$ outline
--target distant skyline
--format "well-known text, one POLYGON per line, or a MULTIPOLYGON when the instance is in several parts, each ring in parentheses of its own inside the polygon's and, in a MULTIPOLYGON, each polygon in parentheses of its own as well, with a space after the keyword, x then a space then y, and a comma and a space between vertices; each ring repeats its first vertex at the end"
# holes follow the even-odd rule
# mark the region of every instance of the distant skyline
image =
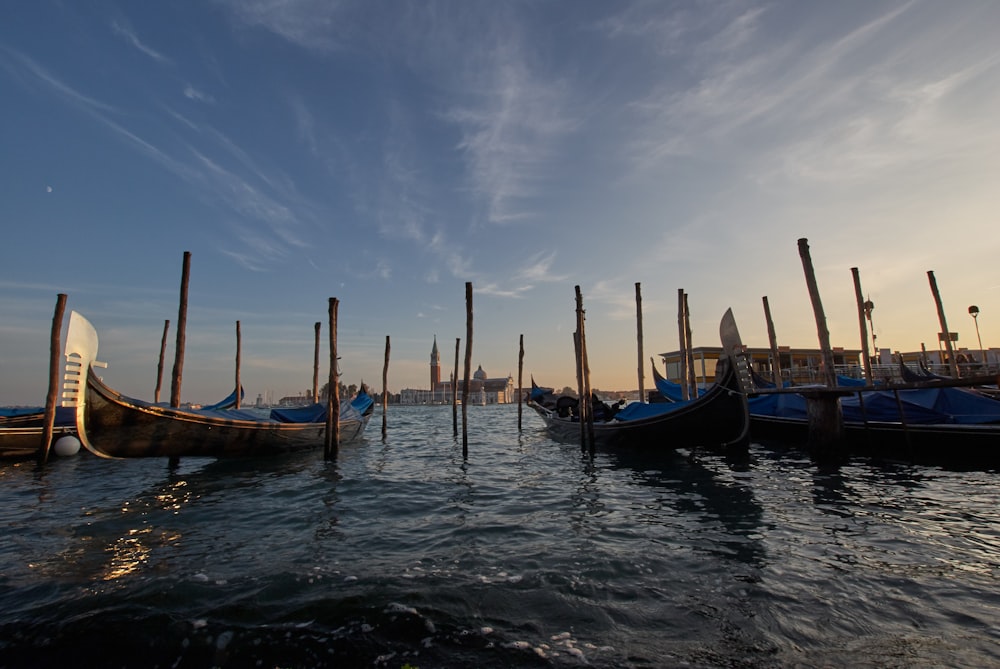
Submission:
POLYGON ((717 346, 720 316, 732 306, 746 344, 767 346, 761 298, 767 295, 781 346, 816 347, 816 329, 796 242, 807 237, 834 346, 860 347, 852 268, 858 266, 880 345, 902 351, 936 347, 940 327, 926 272, 934 271, 949 323, 963 347, 979 348, 969 306, 975 303, 984 346, 1000 343, 999 235, 1000 184, 1000 2, 771 2, 427 1, 216 0, 202 3, 39 2, 8 7, 0 26, 0 216, 0 405, 44 402, 51 320, 58 292, 98 328, 104 381, 123 393, 152 400, 163 321, 171 320, 168 360, 172 360, 183 252, 193 253, 182 400, 210 403, 232 390, 235 360, 235 321, 242 323, 242 379, 248 394, 292 395, 312 386, 314 323, 320 321, 326 359, 328 297, 337 297, 341 379, 380 388, 386 335, 391 338, 389 390, 427 386, 430 346, 437 335, 445 374, 452 368, 455 338, 465 338, 465 281, 474 291, 473 361, 494 376, 517 375, 519 335, 525 335, 524 384, 573 385, 574 285, 584 293, 592 384, 605 390, 637 388, 635 282, 642 283, 645 358, 677 348, 677 289, 688 292, 695 345, 717 346))

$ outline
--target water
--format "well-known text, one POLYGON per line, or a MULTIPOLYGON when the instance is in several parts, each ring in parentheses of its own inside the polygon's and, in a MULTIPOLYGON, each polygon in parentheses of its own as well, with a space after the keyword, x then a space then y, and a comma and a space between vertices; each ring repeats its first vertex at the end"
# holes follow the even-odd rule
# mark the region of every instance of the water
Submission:
POLYGON ((715 667, 1000 667, 1000 500, 996 474, 854 461, 835 470, 821 471, 800 454, 753 446, 749 463, 702 454, 636 459, 599 453, 592 462, 575 446, 552 443, 528 412, 518 435, 515 406, 469 407, 469 458, 453 436, 450 407, 390 407, 388 438, 383 442, 377 413, 362 444, 343 446, 336 463, 323 462, 321 452, 271 459, 217 461, 188 459, 171 471, 165 460, 103 461, 86 455, 55 460, 40 474, 32 464, 0 465, 0 667, 91 666, 126 667, 715 667))

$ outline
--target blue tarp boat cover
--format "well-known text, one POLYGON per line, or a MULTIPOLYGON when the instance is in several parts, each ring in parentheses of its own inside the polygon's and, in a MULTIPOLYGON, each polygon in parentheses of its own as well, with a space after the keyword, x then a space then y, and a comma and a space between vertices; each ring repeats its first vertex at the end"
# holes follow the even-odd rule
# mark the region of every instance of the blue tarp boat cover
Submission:
POLYGON ((670 413, 687 406, 691 400, 686 401, 664 402, 650 403, 632 402, 621 409, 614 415, 614 419, 620 421, 627 421, 648 418, 662 415, 670 413))
POLYGON ((44 412, 44 407, 0 407, 0 417, 13 417, 44 412))
MULTIPOLYGON (((326 404, 318 403, 302 407, 279 409, 272 409, 270 416, 272 420, 289 423, 317 423, 326 421, 326 404)), ((362 390, 349 404, 341 405, 340 419, 360 418, 374 405, 374 399, 362 390)))
MULTIPOLYGON (((231 394, 221 401, 215 404, 203 407, 203 410, 208 411, 212 411, 234 407, 236 403, 236 392, 235 389, 231 394)), ((245 395, 245 392, 241 385, 240 390, 240 396, 241 402, 245 395)))
MULTIPOLYGON (((0 409, 0 417, 16 417, 35 414, 44 414, 45 407, 4 407, 0 409)), ((54 425, 60 426, 75 425, 75 407, 56 407, 54 425)))
MULTIPOLYGON (((899 389, 899 396, 906 422, 916 424, 952 423, 969 424, 1000 423, 1000 402, 962 388, 899 389)), ((900 420, 896 399, 892 391, 869 391, 863 393, 863 405, 856 394, 842 399, 841 404, 845 421, 856 422, 871 421, 896 422, 900 420)), ((749 398, 750 414, 756 415, 803 419, 807 418, 805 398, 796 394, 773 394, 749 398)))
MULTIPOLYGON (((683 393, 681 385, 665 379, 659 376, 654 377, 656 389, 666 398, 675 402, 683 402, 683 393)), ((699 388, 697 392, 698 396, 702 396, 707 391, 703 388, 699 388)))

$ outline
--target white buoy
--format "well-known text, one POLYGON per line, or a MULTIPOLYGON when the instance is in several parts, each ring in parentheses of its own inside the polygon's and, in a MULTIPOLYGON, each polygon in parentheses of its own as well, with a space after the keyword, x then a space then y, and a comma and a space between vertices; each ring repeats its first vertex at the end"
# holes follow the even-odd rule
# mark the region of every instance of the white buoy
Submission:
POLYGON ((77 437, 70 435, 64 435, 57 440, 53 445, 53 450, 57 455, 62 457, 75 455, 80 449, 80 442, 77 437))

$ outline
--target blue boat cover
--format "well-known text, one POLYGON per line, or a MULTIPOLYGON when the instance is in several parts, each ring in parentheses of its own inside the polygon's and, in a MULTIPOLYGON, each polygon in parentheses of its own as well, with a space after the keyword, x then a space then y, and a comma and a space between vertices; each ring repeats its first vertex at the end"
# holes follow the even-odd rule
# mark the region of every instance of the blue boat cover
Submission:
POLYGON ((614 415, 614 419, 620 421, 627 421, 648 418, 668 414, 686 406, 692 401, 682 401, 650 403, 633 402, 625 406, 614 415))
MULTIPOLYGON (((674 383, 658 375, 654 375, 654 379, 656 388, 663 396, 675 402, 683 402, 683 393, 681 384, 674 383)), ((703 395, 707 391, 703 388, 699 388, 697 392, 699 397, 703 395)))
MULTIPOLYGON (((231 394, 221 401, 212 405, 203 407, 203 410, 208 411, 212 411, 234 407, 236 403, 236 391, 234 390, 231 394)), ((245 392, 242 386, 240 388, 240 396, 241 402, 245 395, 245 392)))
MULTIPOLYGON (((41 414, 44 416, 45 407, 4 407, 0 409, 0 417, 17 417, 35 414, 41 414)), ((54 425, 59 426, 67 426, 75 424, 75 407, 61 407, 56 407, 54 425)))
MULTIPOLYGON (((906 422, 914 424, 954 423, 969 424, 1000 423, 1000 402, 962 388, 932 388, 928 389, 907 389, 898 391, 906 422)), ((842 399, 841 404, 845 421, 854 422, 872 421, 895 422, 900 421, 898 404, 892 391, 869 391, 863 393, 863 405, 856 394, 842 399)), ((807 419, 806 398, 796 394, 772 394, 749 398, 749 408, 752 415, 807 419)))
POLYGON ((13 417, 44 412, 44 407, 0 407, 0 417, 13 417))
MULTIPOLYGON (((326 421, 326 403, 317 403, 308 406, 282 409, 272 409, 269 417, 273 420, 286 423, 317 423, 326 421)), ((341 406, 340 419, 342 420, 354 417, 359 418, 373 407, 374 399, 362 390, 350 403, 341 406)))

